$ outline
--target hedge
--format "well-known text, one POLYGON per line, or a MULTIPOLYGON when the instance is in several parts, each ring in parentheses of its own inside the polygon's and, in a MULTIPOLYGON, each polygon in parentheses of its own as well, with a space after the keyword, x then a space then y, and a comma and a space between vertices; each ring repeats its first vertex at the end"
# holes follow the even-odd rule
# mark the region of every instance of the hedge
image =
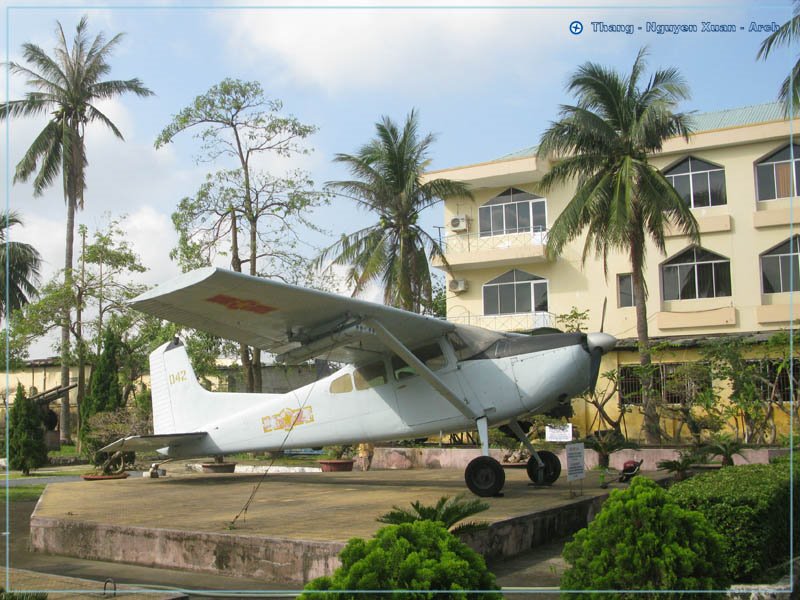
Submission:
MULTIPOLYGON (((684 507, 702 512, 715 529, 723 536, 724 554, 730 578, 737 582, 756 583, 766 581, 768 569, 789 559, 790 506, 790 489, 792 480, 788 462, 768 465, 747 465, 724 468, 716 472, 703 474, 672 486, 669 491, 672 498, 684 507)), ((794 489, 794 515, 800 515, 800 466, 795 462, 794 489)), ((800 547, 797 535, 795 535, 795 553, 800 547)))

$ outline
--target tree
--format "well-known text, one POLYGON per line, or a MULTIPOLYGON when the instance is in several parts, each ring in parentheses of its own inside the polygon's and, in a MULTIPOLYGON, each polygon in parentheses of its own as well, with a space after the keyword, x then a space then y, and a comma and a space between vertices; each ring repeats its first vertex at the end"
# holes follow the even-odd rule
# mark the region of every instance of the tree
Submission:
MULTIPOLYGON (((566 245, 586 231, 582 257, 584 262, 590 253, 602 258, 606 272, 608 254, 615 251, 627 253, 631 264, 640 364, 646 369, 651 362, 646 305, 647 291, 644 279, 646 242, 649 238, 661 253, 665 253, 665 231, 670 224, 688 236, 692 242, 699 243, 698 227, 690 208, 659 171, 648 162, 648 155, 660 151, 665 140, 675 136, 689 137, 688 114, 673 112, 678 102, 688 96, 688 90, 677 70, 670 68, 656 71, 645 85, 641 85, 647 51, 641 49, 628 76, 590 62, 583 65, 570 78, 567 89, 577 96, 577 104, 561 106, 560 119, 543 134, 537 156, 556 161, 540 183, 543 192, 576 179, 576 192, 549 231, 546 252, 551 259, 561 256, 566 245)), ((644 425, 648 443, 658 443, 660 439, 657 399, 652 393, 652 377, 643 379, 644 425)))
POLYGON ((43 466, 47 461, 47 451, 44 439, 44 429, 42 421, 42 411, 35 403, 28 399, 22 384, 18 384, 14 401, 9 412, 9 438, 8 442, 9 452, 9 468, 21 471, 26 475, 33 469, 43 466))
MULTIPOLYGON (((210 174, 195 197, 182 200, 172 219, 179 236, 179 244, 172 254, 186 270, 210 264, 216 254, 229 254, 233 271, 273 277, 308 271, 295 247, 300 241, 297 227, 313 227, 306 214, 324 200, 324 195, 313 190, 313 183, 303 171, 292 171, 284 177, 277 177, 258 171, 255 165, 259 156, 268 153, 286 157, 308 152, 302 142, 317 130, 292 116, 284 116, 282 102, 266 97, 260 83, 226 79, 195 99, 193 103, 179 112, 162 131, 155 142, 156 149, 169 143, 180 133, 191 128, 199 128, 197 137, 201 142, 199 161, 231 160, 236 167, 210 174)), ((239 352, 248 392, 261 391, 261 350, 240 344, 239 352)))
MULTIPOLYGON (((36 44, 23 43, 23 57, 28 66, 11 62, 7 64, 12 74, 26 76, 28 84, 37 90, 26 93, 23 100, 13 100, 0 105, 0 118, 53 115, 16 166, 14 182, 25 182, 38 170, 33 180, 34 195, 39 197, 61 172, 65 201, 67 206, 64 281, 66 289, 72 290, 73 246, 75 212, 84 206, 85 170, 88 165, 84 137, 86 125, 97 121, 109 128, 119 140, 124 138, 113 122, 95 106, 96 102, 129 93, 142 97, 153 94, 137 78, 126 80, 101 80, 112 69, 107 60, 122 38, 119 33, 107 41, 101 32, 90 41, 87 16, 78 22, 71 47, 61 25, 57 22, 57 43, 52 57, 36 44)), ((62 315, 61 332, 61 386, 69 386, 70 324, 71 304, 67 304, 62 315)), ((70 429, 69 397, 64 396, 61 406, 61 441, 69 441, 70 429)))
POLYGON ((9 229, 15 225, 22 225, 22 221, 17 212, 7 211, 0 215, 0 317, 4 318, 14 311, 20 308, 36 295, 41 259, 39 252, 30 244, 9 240, 9 229), (6 307, 6 295, 8 295, 8 306, 6 307), (8 278, 5 277, 8 270, 8 278))
MULTIPOLYGON (((792 18, 780 26, 778 30, 769 35, 762 43, 757 54, 757 60, 766 60, 774 49, 781 46, 785 46, 790 48, 795 47, 800 39, 800 0, 794 0, 793 14, 792 18)), ((787 77, 783 81, 779 90, 779 98, 784 104, 786 114, 790 115, 800 108, 800 58, 798 58, 787 77)))
POLYGON ((91 376, 87 395, 80 407, 80 424, 79 437, 84 443, 89 433, 89 418, 98 413, 116 411, 122 404, 122 396, 118 374, 119 368, 118 356, 120 343, 118 335, 109 328, 104 334, 102 350, 91 376))
MULTIPOLYGON (((728 585, 722 548, 722 539, 701 513, 685 509, 669 497, 666 491, 650 480, 640 476, 633 479, 628 489, 613 491, 594 520, 564 547, 563 556, 570 566, 562 575, 561 590, 603 590, 592 595, 597 598, 633 599, 650 598, 694 598, 693 593, 683 594, 679 590, 699 591, 724 589, 728 585), (654 590, 649 595, 635 590, 654 590)), ((582 594, 564 592, 563 598, 584 598, 582 594)))
POLYGON ((326 249, 315 261, 316 266, 346 265, 349 269, 348 278, 353 287, 353 296, 360 294, 370 282, 380 281, 384 291, 384 302, 389 305, 416 312, 433 304, 429 257, 444 259, 444 253, 438 242, 418 225, 419 213, 449 196, 472 197, 466 184, 439 178, 423 181, 423 173, 430 163, 428 152, 435 138, 432 134, 419 138, 417 112, 412 110, 401 131, 390 118, 384 116, 376 125, 376 137, 360 148, 356 155, 336 154, 335 161, 346 165, 356 180, 328 182, 329 187, 343 196, 355 200, 358 206, 376 214, 378 223, 347 235, 326 249))

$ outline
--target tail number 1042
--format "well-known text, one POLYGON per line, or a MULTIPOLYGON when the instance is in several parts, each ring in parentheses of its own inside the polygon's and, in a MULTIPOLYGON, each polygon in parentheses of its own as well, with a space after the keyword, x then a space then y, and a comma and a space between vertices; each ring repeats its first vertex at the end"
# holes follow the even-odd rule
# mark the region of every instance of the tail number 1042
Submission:
POLYGON ((183 382, 187 381, 187 373, 185 369, 169 374, 169 381, 170 385, 172 385, 183 382))

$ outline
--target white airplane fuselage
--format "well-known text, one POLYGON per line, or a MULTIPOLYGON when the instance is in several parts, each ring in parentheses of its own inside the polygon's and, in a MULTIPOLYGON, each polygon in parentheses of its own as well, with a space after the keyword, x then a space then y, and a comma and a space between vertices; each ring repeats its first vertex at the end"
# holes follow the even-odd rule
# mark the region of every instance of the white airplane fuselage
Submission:
MULTIPOLYGON (((384 357, 384 382, 374 381, 369 386, 352 378, 357 367, 349 365, 329 376, 285 394, 266 394, 209 392, 198 384, 183 346, 172 344, 158 349, 151 354, 151 373, 153 380, 154 429, 156 434, 200 431, 208 434, 198 440, 159 450, 165 455, 176 458, 320 446, 365 441, 380 441, 421 437, 444 433, 474 429, 475 423, 436 392, 422 377, 408 373, 398 379, 388 356, 384 357)), ((445 361, 434 374, 472 408, 486 416, 490 425, 501 424, 525 414, 546 412, 589 388, 591 375, 591 352, 574 337, 574 343, 496 358, 482 357, 459 361, 445 339, 440 340, 445 361)))

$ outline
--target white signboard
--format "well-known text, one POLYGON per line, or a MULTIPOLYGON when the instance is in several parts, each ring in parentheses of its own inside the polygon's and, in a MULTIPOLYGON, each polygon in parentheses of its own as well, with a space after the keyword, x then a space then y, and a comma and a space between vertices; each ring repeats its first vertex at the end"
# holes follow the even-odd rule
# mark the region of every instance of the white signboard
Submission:
POLYGON ((558 426, 554 426, 546 425, 546 441, 551 442, 572 442, 572 423, 558 426))
POLYGON ((571 481, 585 478, 584 449, 584 443, 575 443, 566 445, 567 471, 567 477, 568 481, 571 481))

